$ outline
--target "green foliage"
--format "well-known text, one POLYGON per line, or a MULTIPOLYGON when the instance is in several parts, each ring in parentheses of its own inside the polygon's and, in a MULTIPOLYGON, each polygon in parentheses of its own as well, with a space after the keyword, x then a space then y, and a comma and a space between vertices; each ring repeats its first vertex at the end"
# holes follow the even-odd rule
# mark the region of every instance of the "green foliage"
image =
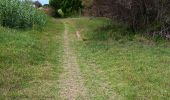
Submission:
POLYGON ((56 12, 56 15, 61 17, 59 13, 58 12, 59 9, 63 9, 62 10, 66 17, 67 16, 74 14, 78 12, 82 9, 82 4, 81 0, 50 0, 50 5, 55 8, 56 12))
POLYGON ((64 14, 61 8, 60 10, 59 8, 58 13, 61 17, 64 17, 64 14))
POLYGON ((49 19, 49 23, 44 27, 42 32, 34 30, 27 30, 23 31, 19 30, 6 28, 4 27, 0 27, 0 100, 8 99, 11 100, 21 100, 25 98, 30 99, 30 100, 34 98, 34 99, 39 100, 45 99, 47 97, 51 99, 60 100, 56 97, 58 97, 58 80, 59 74, 62 70, 61 64, 60 61, 62 58, 62 33, 64 29, 62 22, 49 19), (6 91, 8 92, 3 92, 6 91))
POLYGON ((92 1, 90 0, 83 0, 83 5, 85 6, 86 10, 85 10, 87 14, 95 16, 106 17, 128 25, 129 29, 130 29, 135 32, 143 31, 148 28, 152 29, 142 33, 149 33, 148 35, 152 36, 156 34, 157 35, 158 35, 162 38, 170 39, 170 15, 169 11, 170 9, 170 5, 169 0, 122 0, 92 0, 93 1, 92 4, 89 2, 87 1, 92 1), (151 25, 157 23, 156 27, 151 25))
POLYGON ((90 8, 93 4, 93 0, 82 0, 82 5, 86 8, 90 8))
POLYGON ((46 24, 47 20, 47 19, 46 15, 36 9, 32 7, 32 3, 27 0, 21 0, 23 1, 17 0, 0 0, 0 24, 3 26, 11 28, 32 28, 34 25, 42 27, 42 26, 46 24))

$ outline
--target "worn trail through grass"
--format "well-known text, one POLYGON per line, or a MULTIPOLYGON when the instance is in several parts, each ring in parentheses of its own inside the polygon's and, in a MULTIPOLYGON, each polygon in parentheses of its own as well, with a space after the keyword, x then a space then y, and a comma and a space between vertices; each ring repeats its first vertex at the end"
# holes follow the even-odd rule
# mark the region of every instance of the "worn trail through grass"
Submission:
POLYGON ((60 94, 61 99, 72 100, 118 100, 118 96, 117 95, 114 91, 110 85, 107 78, 102 71, 103 70, 98 69, 97 65, 88 63, 86 63, 85 67, 89 69, 85 70, 84 70, 80 67, 82 67, 82 63, 80 60, 77 47, 76 43, 78 43, 81 41, 83 41, 77 35, 77 31, 80 29, 77 29, 75 23, 78 19, 74 19, 76 18, 72 19, 67 19, 63 20, 64 26, 65 27, 63 44, 64 50, 63 58, 64 58, 63 64, 64 70, 62 74, 61 73, 59 81, 60 85, 59 86, 60 90, 59 94, 60 94), (90 81, 91 85, 89 83, 90 81))
POLYGON ((43 33, 35 30, 21 31, 0 27, 0 100, 169 100, 170 96, 170 43, 169 41, 163 41, 157 42, 151 39, 149 39, 139 34, 135 34, 132 36, 123 36, 128 32, 126 29, 119 26, 115 23, 109 30, 105 30, 101 27, 109 25, 108 19, 98 18, 93 19, 89 18, 68 18, 66 19, 51 19, 46 28, 45 26, 43 33), (112 37, 106 34, 112 32, 112 37))
POLYGON ((61 92, 60 90, 60 95, 62 99, 73 100, 77 99, 75 98, 80 98, 84 100, 87 99, 87 95, 85 86, 83 84, 83 79, 80 72, 79 65, 78 65, 76 56, 73 50, 70 46, 70 37, 69 39, 68 34, 69 30, 67 22, 63 21, 65 27, 64 36, 64 56, 63 54, 64 61, 63 68, 64 66, 64 71, 60 78, 59 83, 60 81, 60 86, 61 92))

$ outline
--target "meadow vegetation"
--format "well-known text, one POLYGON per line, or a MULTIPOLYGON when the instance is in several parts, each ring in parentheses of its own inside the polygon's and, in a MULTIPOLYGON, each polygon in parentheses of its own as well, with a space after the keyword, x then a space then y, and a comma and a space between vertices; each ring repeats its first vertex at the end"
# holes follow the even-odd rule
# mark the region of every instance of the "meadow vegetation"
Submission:
POLYGON ((49 18, 41 11, 33 7, 33 3, 28 0, 0 0, 0 99, 4 100, 5 99, 14 99, 18 100, 23 99, 58 99, 58 80, 59 74, 62 69, 61 65, 62 57, 62 38, 62 33, 64 29, 63 23, 61 21, 49 18))
POLYGON ((63 25, 60 21, 56 21, 55 19, 50 19, 50 22, 44 27, 43 31, 29 30, 24 30, 26 31, 13 29, 8 28, 0 27, 0 98, 1 100, 8 99, 18 100, 23 99, 57 99, 58 95, 58 80, 59 74, 62 70, 62 63, 61 65, 62 59, 62 34, 64 26, 63 25))
POLYGON ((108 25, 108 20, 102 18, 96 19, 82 18, 84 19, 71 20, 77 26, 72 29, 77 30, 85 29, 81 34, 83 41, 77 41, 73 42, 73 46, 75 47, 78 52, 77 53, 80 59, 79 60, 81 66, 81 70, 86 80, 86 85, 89 89, 91 96, 92 100, 97 100, 96 99, 100 100, 107 99, 107 95, 109 92, 106 93, 106 95, 101 94, 101 90, 99 90, 100 84, 100 80, 104 75, 106 79, 107 78, 114 91, 123 98, 128 100, 145 99, 153 100, 157 99, 161 100, 164 99, 168 99, 170 96, 169 80, 170 70, 170 43, 167 41, 155 41, 155 39, 148 38, 140 34, 136 34, 132 35, 131 32, 127 30, 126 26, 121 27, 118 25, 113 27, 106 31, 101 30, 100 29, 104 26, 104 27, 108 25), (112 35, 109 35, 111 31, 112 35), (99 29, 100 31, 95 31, 99 29), (131 35, 126 35, 130 33, 131 35), (100 74, 103 73, 103 75, 100 74))
POLYGON ((0 0, 0 25, 5 27, 21 29, 29 28, 33 28, 35 26, 39 27, 37 28, 42 28, 47 22, 47 16, 42 12, 37 9, 36 9, 32 6, 33 4, 29 2, 27 1, 29 0, 0 0))
MULTIPOLYGON (((113 19, 91 17, 85 18, 87 17, 60 19, 56 19, 50 18, 41 11, 33 7, 29 0, 0 0, 0 99, 37 99, 35 100, 44 99, 52 99, 56 100, 63 97, 58 93, 61 88, 59 84, 59 77, 63 71, 64 62, 63 58, 64 46, 68 45, 75 55, 68 55, 69 61, 65 63, 70 63, 71 67, 70 68, 75 65, 71 62, 74 56, 76 61, 78 61, 77 67, 80 68, 81 73, 84 83, 83 88, 87 88, 87 95, 90 100, 107 100, 114 96, 126 100, 158 100, 166 100, 170 98, 170 43, 166 37, 169 36, 169 14, 166 13, 167 9, 163 15, 159 9, 160 7, 163 11, 165 8, 157 3, 161 0, 152 1, 154 0, 148 0, 148 2, 135 2, 139 0, 126 0, 131 4, 135 4, 130 9, 128 5, 121 6, 127 2, 115 2, 118 0, 106 0, 104 6, 114 10, 115 14, 107 13, 113 19), (157 14, 159 12, 159 17, 154 16, 155 11, 151 7, 150 2, 159 5, 155 5, 157 14), (64 33, 68 36, 69 42, 64 44, 64 33), (125 13, 118 13, 121 7, 125 9, 121 12, 128 11, 125 13), (124 14, 128 14, 128 18, 125 20, 124 14), (112 8, 112 4, 116 5, 117 9, 112 8), (151 37, 150 32, 155 34, 151 37), (114 16, 120 17, 114 19, 114 16), (136 7, 143 9, 135 9, 136 7), (168 15, 166 19, 164 15, 168 15), (43 31, 39 31, 39 29, 43 29, 43 31), (76 37, 77 33, 80 37, 76 37), (153 18, 153 20, 148 20, 153 18)), ((102 9, 104 0, 82 0, 84 1, 76 0, 50 0, 50 9, 55 9, 55 16, 64 17, 72 16, 81 12, 83 7, 89 10, 94 10, 94 12, 89 12, 93 15, 98 16, 106 11, 102 9), (98 7, 102 7, 99 10, 98 7)), ((75 81, 76 71, 69 71, 71 79, 71 83, 75 81)), ((161 2, 161 4, 166 4, 167 0, 161 2)), ((76 84, 68 83, 75 86, 76 89, 76 84)), ((65 51, 65 54, 69 53, 65 51)))

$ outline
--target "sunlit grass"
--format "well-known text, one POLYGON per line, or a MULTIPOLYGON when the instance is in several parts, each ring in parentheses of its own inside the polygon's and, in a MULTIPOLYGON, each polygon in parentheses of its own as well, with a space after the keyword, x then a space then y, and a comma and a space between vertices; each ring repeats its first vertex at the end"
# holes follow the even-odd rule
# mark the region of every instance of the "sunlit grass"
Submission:
POLYGON ((104 31, 95 31, 97 27, 104 26, 106 22, 100 19, 95 19, 91 20, 87 18, 85 19, 81 19, 73 20, 73 23, 77 26, 75 30, 80 29, 85 29, 85 31, 81 33, 82 37, 87 39, 84 41, 78 41, 74 42, 75 47, 81 59, 80 58, 81 69, 84 74, 86 78, 86 84, 88 88, 89 86, 89 91, 94 91, 90 93, 93 99, 103 100, 107 99, 107 95, 103 94, 103 97, 99 89, 100 79, 103 76, 107 78, 111 84, 110 84, 115 92, 122 97, 129 100, 140 99, 147 99, 151 100, 160 99, 166 99, 170 98, 170 90, 169 86, 170 80, 170 49, 169 42, 163 41, 155 42, 154 40, 145 38, 145 37, 138 34, 128 37, 128 35, 121 35, 120 36, 121 32, 126 32, 126 30, 122 28, 115 29, 114 27, 108 30, 104 31), (113 32, 112 37, 106 36, 109 32, 113 32), (102 71, 101 73, 97 73, 94 69, 94 64, 96 70, 102 71), (95 35, 104 35, 102 36, 93 36, 95 35), (100 74, 103 73, 103 75, 100 74), (95 77, 92 76, 95 75, 95 77), (99 77, 99 79, 96 78, 99 77))
POLYGON ((45 28, 43 32, 41 32, 33 30, 21 31, 10 29, 0 27, 0 99, 35 99, 56 99, 58 96, 58 84, 57 80, 60 73, 62 69, 61 65, 62 57, 62 33, 64 29, 63 25, 60 21, 52 20, 50 18, 50 23, 45 28))

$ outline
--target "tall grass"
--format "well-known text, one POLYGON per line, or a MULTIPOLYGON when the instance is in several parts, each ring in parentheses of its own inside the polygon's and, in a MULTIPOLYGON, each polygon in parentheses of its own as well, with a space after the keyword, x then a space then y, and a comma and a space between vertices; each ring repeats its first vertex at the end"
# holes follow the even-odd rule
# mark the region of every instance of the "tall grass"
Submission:
POLYGON ((31 2, 28 2, 28 0, 0 0, 0 25, 11 28, 22 28, 20 29, 27 28, 32 28, 34 25, 42 27, 47 22, 47 18, 46 15, 34 8, 32 6, 31 2))

